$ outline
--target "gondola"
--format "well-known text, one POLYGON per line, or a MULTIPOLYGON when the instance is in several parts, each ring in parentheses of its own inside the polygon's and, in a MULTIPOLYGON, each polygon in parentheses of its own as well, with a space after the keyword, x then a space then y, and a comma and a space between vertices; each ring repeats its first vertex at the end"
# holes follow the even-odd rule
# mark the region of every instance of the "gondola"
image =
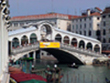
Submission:
POLYGON ((76 68, 76 69, 80 66, 76 65, 68 65, 69 68, 76 68))

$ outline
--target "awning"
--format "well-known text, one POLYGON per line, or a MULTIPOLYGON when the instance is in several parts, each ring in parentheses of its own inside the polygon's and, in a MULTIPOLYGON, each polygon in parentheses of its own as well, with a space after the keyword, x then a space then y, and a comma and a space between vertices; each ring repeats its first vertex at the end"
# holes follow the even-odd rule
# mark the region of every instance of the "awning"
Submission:
POLYGON ((45 81, 41 81, 33 79, 31 80, 20 82, 21 83, 47 83, 45 81))

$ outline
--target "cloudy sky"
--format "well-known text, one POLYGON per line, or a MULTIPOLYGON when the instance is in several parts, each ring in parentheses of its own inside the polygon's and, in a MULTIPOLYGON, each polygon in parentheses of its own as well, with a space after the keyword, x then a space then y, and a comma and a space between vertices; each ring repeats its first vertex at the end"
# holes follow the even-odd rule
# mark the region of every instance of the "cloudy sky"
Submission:
POLYGON ((65 14, 80 15, 80 12, 83 10, 85 10, 89 8, 99 7, 100 8, 103 10, 106 6, 110 6, 110 0, 9 0, 10 8, 10 13, 11 11, 10 15, 11 17, 16 16, 32 15, 41 14, 45 14, 51 12, 53 12, 65 14))

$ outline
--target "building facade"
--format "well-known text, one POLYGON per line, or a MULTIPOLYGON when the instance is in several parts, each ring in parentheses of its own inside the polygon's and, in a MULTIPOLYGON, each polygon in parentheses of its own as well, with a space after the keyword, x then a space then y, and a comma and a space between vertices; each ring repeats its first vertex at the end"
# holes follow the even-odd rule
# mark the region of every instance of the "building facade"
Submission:
POLYGON ((8 30, 10 31, 15 30, 21 28, 22 28, 22 26, 26 25, 24 24, 35 23, 39 21, 43 21, 41 20, 45 21, 46 20, 53 23, 55 26, 56 27, 60 29, 64 30, 68 31, 66 30, 71 31, 71 26, 72 22, 71 24, 71 18, 78 17, 76 16, 63 14, 55 13, 49 13, 47 14, 36 15, 24 16, 20 16, 12 17, 11 19, 12 27, 8 30))
POLYGON ((102 46, 103 50, 110 50, 110 7, 106 7, 101 15, 102 18, 101 23, 101 42, 103 43, 102 46))
POLYGON ((73 18, 72 21, 72 32, 76 33, 90 37, 100 40, 100 29, 101 15, 101 9, 100 11, 97 7, 94 9, 89 9, 83 12, 82 15, 76 18, 73 18))

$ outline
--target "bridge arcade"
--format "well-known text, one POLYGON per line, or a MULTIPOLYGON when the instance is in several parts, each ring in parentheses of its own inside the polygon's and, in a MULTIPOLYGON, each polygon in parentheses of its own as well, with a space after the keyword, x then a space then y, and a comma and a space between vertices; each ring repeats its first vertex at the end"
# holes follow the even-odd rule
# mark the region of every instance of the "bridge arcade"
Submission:
POLYGON ((55 40, 65 44, 71 45, 71 46, 83 49, 91 50, 92 51, 101 52, 101 44, 98 40, 91 38, 87 37, 77 34, 65 31, 63 31, 54 27, 53 25, 47 22, 43 22, 45 21, 41 22, 35 25, 38 27, 28 25, 28 28, 22 28, 21 30, 17 30, 15 31, 9 32, 9 41, 11 41, 11 48, 12 46, 11 50, 13 48, 17 48, 21 46, 32 44, 33 44, 44 39, 51 40, 55 40), (20 31, 23 30, 22 32, 20 31))

